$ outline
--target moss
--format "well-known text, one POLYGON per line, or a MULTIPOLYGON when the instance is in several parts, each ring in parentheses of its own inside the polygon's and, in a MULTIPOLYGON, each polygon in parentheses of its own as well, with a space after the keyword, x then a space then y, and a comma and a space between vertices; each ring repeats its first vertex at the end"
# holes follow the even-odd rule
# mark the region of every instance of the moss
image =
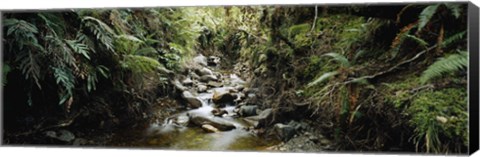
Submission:
POLYGON ((416 128, 415 132, 418 136, 417 139, 431 140, 437 138, 439 138, 437 145, 432 145, 436 143, 431 143, 432 150, 439 150, 440 145, 449 141, 460 138, 464 145, 468 146, 468 125, 467 118, 468 120, 467 105, 467 94, 465 89, 453 88, 447 88, 436 91, 427 91, 419 93, 413 100, 410 107, 408 108, 407 113, 413 117, 409 120, 410 124, 416 128), (448 139, 440 139, 439 137, 445 137, 448 139), (436 130, 433 132, 430 130, 436 130))

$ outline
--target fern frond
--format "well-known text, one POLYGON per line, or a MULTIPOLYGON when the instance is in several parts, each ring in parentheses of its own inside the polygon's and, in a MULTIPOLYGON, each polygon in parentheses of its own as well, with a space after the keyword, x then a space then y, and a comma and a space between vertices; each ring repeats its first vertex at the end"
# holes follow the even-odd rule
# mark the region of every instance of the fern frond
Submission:
POLYGON ((308 32, 310 30, 311 26, 310 24, 306 23, 302 24, 300 24, 291 26, 288 30, 289 30, 288 35, 290 38, 293 34, 294 35, 301 33, 308 32))
POLYGON ((344 56, 338 53, 331 52, 333 53, 329 53, 322 55, 325 56, 332 57, 335 61, 339 62, 342 66, 346 67, 350 67, 350 63, 348 59, 344 56))
POLYGON ((114 52, 113 41, 112 37, 116 35, 115 34, 113 30, 106 24, 100 20, 93 17, 88 16, 84 16, 86 17, 83 17, 82 22, 83 26, 88 28, 95 36, 97 40, 98 40, 109 50, 113 52, 114 52))
POLYGON ((66 42, 68 45, 73 51, 74 52, 82 55, 86 58, 90 60, 90 58, 89 53, 90 49, 87 45, 77 42, 79 41, 73 40, 66 40, 66 42))
POLYGON ((413 41, 414 41, 421 46, 425 48, 428 46, 428 43, 424 40, 420 38, 413 35, 407 34, 406 35, 407 38, 412 40, 413 41))
POLYGON ((437 11, 437 9, 439 6, 439 4, 435 4, 437 5, 431 5, 422 10, 422 11, 419 16, 419 21, 418 30, 416 31, 421 31, 423 28, 430 20, 437 11))
POLYGON ((458 54, 454 54, 444 58, 441 58, 427 68, 423 73, 420 79, 421 83, 424 84, 430 80, 436 77, 443 75, 443 74, 455 72, 467 67, 468 63, 468 52, 464 51, 462 51, 458 54))
POLYGON ((55 79, 57 84, 63 86, 67 91, 67 92, 71 94, 75 85, 75 80, 73 74, 69 69, 65 68, 63 68, 53 67, 54 75, 55 79))
POLYGON ((449 3, 445 3, 445 5, 457 19, 460 17, 462 11, 461 6, 461 4, 455 4, 449 3))
POLYGON ((121 60, 121 64, 123 68, 130 70, 135 73, 149 73, 153 72, 162 65, 156 60, 155 59, 143 56, 135 55, 124 55, 124 58, 122 62, 121 60))
POLYGON ((33 79, 38 87, 41 89, 41 86, 39 82, 40 81, 40 77, 41 67, 39 63, 40 58, 39 58, 38 54, 34 54, 30 52, 25 52, 27 53, 23 53, 19 54, 17 58, 16 57, 16 62, 20 62, 20 68, 22 72, 25 76, 25 79, 33 79))
POLYGON ((308 84, 307 87, 310 87, 322 82, 338 74, 338 72, 336 71, 331 71, 333 72, 329 72, 325 73, 317 79, 308 84))
POLYGON ((452 44, 453 43, 454 43, 463 39, 466 37, 466 31, 462 31, 460 32, 455 34, 447 38, 443 41, 441 45, 442 47, 446 47, 452 44))

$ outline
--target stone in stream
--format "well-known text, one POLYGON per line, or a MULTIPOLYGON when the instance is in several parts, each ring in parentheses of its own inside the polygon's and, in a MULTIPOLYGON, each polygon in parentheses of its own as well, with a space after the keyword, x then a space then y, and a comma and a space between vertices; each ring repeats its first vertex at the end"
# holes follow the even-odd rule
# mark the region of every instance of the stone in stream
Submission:
POLYGON ((214 75, 213 71, 208 68, 204 67, 200 68, 196 68, 195 71, 198 75, 202 76, 207 75, 214 75))
POLYGON ((228 103, 232 103, 237 97, 237 95, 230 92, 230 90, 220 89, 218 90, 214 90, 212 98, 212 100, 215 104, 220 105, 228 103))
POLYGON ((206 115, 191 113, 186 114, 190 117, 190 122, 195 125, 197 126, 201 126, 207 124, 212 126, 216 128, 221 131, 226 131, 231 130, 236 128, 232 123, 224 119, 217 117, 206 115))
POLYGON ((244 120, 249 123, 253 126, 255 127, 253 128, 258 128, 264 126, 268 123, 270 123, 273 117, 272 109, 270 108, 266 109, 259 113, 261 114, 255 116, 245 117, 244 120))
POLYGON ((202 104, 201 100, 196 97, 194 97, 189 91, 186 91, 182 92, 182 98, 184 98, 187 102, 189 107, 194 108, 198 108, 202 106, 202 104))
POLYGON ((183 80, 182 83, 184 85, 189 86, 193 85, 193 80, 189 78, 187 78, 183 80))
POLYGON ((194 63, 199 65, 206 66, 208 65, 207 60, 208 59, 204 56, 200 54, 200 55, 197 56, 193 58, 194 63))
POLYGON ((243 117, 252 116, 257 115, 257 106, 255 105, 243 105, 245 106, 241 106, 238 111, 238 115, 242 116, 243 117))
POLYGON ((216 66, 220 64, 220 58, 215 56, 209 56, 207 60, 208 66, 216 66))
POLYGON ((214 116, 219 116, 220 117, 224 115, 224 114, 228 114, 229 113, 225 110, 217 108, 215 108, 211 111, 214 116))
POLYGON ((213 87, 221 87, 222 85, 222 83, 215 81, 208 81, 207 85, 213 87))
POLYGON ((202 76, 201 76, 199 80, 202 82, 204 82, 215 81, 219 79, 214 75, 204 75, 202 76))
POLYGON ((216 133, 221 131, 219 130, 213 126, 208 124, 205 124, 201 126, 202 128, 203 129, 208 132, 211 132, 216 133))
POLYGON ((207 86, 202 84, 198 84, 197 86, 197 90, 199 93, 206 92, 208 88, 207 86))

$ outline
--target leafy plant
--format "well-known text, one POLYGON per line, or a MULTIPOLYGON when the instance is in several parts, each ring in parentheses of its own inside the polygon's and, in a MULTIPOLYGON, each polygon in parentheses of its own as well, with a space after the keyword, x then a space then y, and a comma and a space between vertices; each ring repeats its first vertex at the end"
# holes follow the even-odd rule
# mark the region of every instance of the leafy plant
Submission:
POLYGON ((447 57, 443 57, 439 59, 434 63, 427 68, 423 73, 420 80, 424 84, 430 80, 448 73, 452 73, 460 70, 467 67, 468 63, 468 52, 466 51, 461 51, 457 54, 453 54, 447 57))

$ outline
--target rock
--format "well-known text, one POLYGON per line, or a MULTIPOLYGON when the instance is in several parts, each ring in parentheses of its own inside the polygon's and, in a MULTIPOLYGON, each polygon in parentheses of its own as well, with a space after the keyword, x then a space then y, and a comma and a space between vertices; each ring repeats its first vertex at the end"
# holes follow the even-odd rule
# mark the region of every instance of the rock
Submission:
POLYGON ((53 131, 49 131, 45 132, 46 136, 60 140, 60 141, 69 142, 73 141, 75 139, 75 135, 71 132, 67 130, 60 130, 57 132, 53 131))
POLYGON ((78 146, 87 144, 88 141, 85 139, 82 138, 78 138, 74 140, 73 143, 74 146, 78 146))
POLYGON ((202 106, 202 104, 201 100, 196 97, 194 97, 189 91, 186 91, 182 92, 182 98, 184 98, 187 102, 189 107, 194 108, 198 108, 202 106))
POLYGON ((214 116, 219 116, 220 117, 224 115, 224 114, 228 114, 229 113, 225 110, 219 109, 220 108, 215 108, 211 111, 214 116))
POLYGON ((209 56, 207 60, 208 67, 209 66, 216 66, 220 64, 220 58, 215 56, 209 56))
POLYGON ((239 115, 244 117, 257 115, 257 106, 255 105, 244 105, 246 106, 241 106, 238 111, 238 113, 239 115))
POLYGON ((175 118, 175 123, 179 125, 184 126, 188 125, 189 119, 189 117, 185 115, 181 115, 175 118))
POLYGON ((207 75, 214 75, 213 71, 205 67, 201 68, 199 68, 195 69, 195 71, 198 75, 202 76, 207 75))
POLYGON ((216 117, 205 115, 190 113, 188 115, 190 118, 190 122, 195 125, 200 126, 207 124, 212 126, 216 128, 221 131, 226 131, 231 130, 236 128, 232 123, 224 119, 217 117, 216 117))
POLYGON ((197 90, 199 93, 206 92, 208 88, 206 85, 200 84, 198 86, 197 84, 197 89, 199 90, 197 90))
POLYGON ((235 89, 238 91, 242 91, 246 88, 242 85, 238 85, 234 87, 236 88, 235 89))
POLYGON ((194 63, 199 65, 206 66, 208 65, 207 60, 208 59, 204 56, 200 54, 200 55, 197 56, 193 58, 194 63))
POLYGON ((201 76, 199 80, 203 82, 215 81, 219 79, 214 75, 204 75, 202 76, 201 76))
POLYGON ((222 85, 222 83, 215 81, 210 81, 206 84, 209 86, 214 87, 221 87, 222 85))
POLYGON ((220 132, 220 130, 219 130, 213 126, 208 124, 205 124, 201 126, 202 128, 203 129, 208 132, 214 132, 212 133, 220 132))
POLYGON ((213 92, 212 101, 216 104, 220 104, 231 103, 236 99, 236 95, 232 94, 229 90, 216 90, 213 92))
POLYGON ((259 115, 255 116, 245 117, 244 120, 248 122, 254 126, 256 128, 260 128, 258 127, 264 126, 268 123, 270 123, 272 118, 273 118, 272 109, 270 108, 263 110, 259 115))
POLYGON ((448 119, 442 116, 436 116, 436 119, 438 122, 445 123, 449 120, 448 119))
POLYGON ((274 132, 279 139, 283 141, 287 141, 292 138, 296 134, 296 130, 293 126, 281 124, 282 123, 278 123, 274 125, 274 132))
POLYGON ((181 82, 183 83, 181 84, 188 86, 189 86, 193 85, 193 80, 189 78, 187 78, 181 82))
POLYGON ((234 85, 241 85, 245 84, 245 81, 244 81, 236 75, 235 74, 231 74, 230 76, 231 84, 234 85))
POLYGON ((175 80, 171 82, 173 84, 177 90, 184 91, 188 89, 184 86, 183 86, 181 82, 175 79, 175 80))

